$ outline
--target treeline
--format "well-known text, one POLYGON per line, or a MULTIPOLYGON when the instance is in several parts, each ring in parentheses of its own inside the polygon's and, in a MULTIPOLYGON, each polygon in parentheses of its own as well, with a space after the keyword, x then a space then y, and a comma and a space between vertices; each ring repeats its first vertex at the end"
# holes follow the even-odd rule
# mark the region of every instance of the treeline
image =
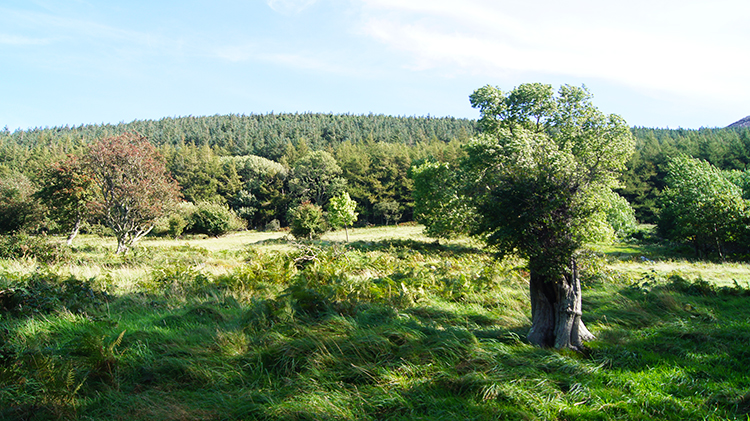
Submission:
POLYGON ((222 155, 256 155, 278 161, 285 153, 290 143, 295 144, 303 139, 311 149, 321 149, 333 147, 345 142, 357 143, 365 141, 394 143, 413 146, 420 142, 435 140, 446 142, 456 139, 468 140, 476 131, 476 121, 449 117, 397 117, 381 115, 324 114, 316 113, 274 114, 267 114, 172 117, 155 120, 138 120, 128 123, 38 128, 10 132, 7 127, 0 134, 2 145, 12 144, 27 148, 70 142, 80 139, 89 140, 118 135, 128 132, 135 132, 147 137, 157 146, 185 144, 208 145, 222 155))
MULTIPOLYGON (((288 208, 303 200, 324 201, 336 192, 345 191, 358 203, 359 224, 376 224, 412 220, 413 207, 413 181, 409 176, 409 169, 415 164, 427 161, 453 162, 463 155, 462 145, 478 133, 476 121, 467 119, 419 117, 395 117, 379 115, 349 115, 303 113, 287 114, 194 116, 136 121, 128 123, 38 128, 26 130, 0 130, 0 176, 30 192, 43 169, 67 154, 76 153, 95 140, 128 132, 140 133, 156 145, 173 177, 178 181, 184 199, 193 203, 210 202, 226 205, 247 221, 250 228, 261 228, 275 221, 285 226, 288 208), (331 178, 327 193, 313 197, 305 184, 322 175, 331 178), (317 175, 309 172, 311 152, 323 151, 331 157, 317 175), (27 179, 19 182, 19 173, 27 179)), ((636 151, 628 163, 618 192, 631 203, 640 222, 657 223, 663 204, 660 197, 665 189, 672 157, 685 156, 703 160, 723 171, 745 170, 750 162, 750 129, 655 129, 636 127, 632 131, 636 139, 636 151)))
POLYGON ((10 131, 6 129, 0 133, 0 177, 8 181, 7 200, 19 207, 19 196, 12 186, 23 186, 23 196, 32 201, 35 188, 42 187, 45 170, 69 155, 84 154, 87 146, 98 139, 129 133, 140 133, 156 146, 171 175, 178 182, 183 199, 193 203, 217 203, 229 207, 252 228, 287 225, 289 209, 305 201, 324 207, 335 194, 346 192, 358 203, 359 224, 393 223, 412 219, 412 184, 408 172, 413 163, 427 160, 450 161, 459 159, 462 145, 476 133, 476 123, 472 120, 449 118, 368 116, 320 114, 270 114, 266 115, 167 118, 156 121, 137 121, 112 125, 94 125, 10 131))
POLYGON ((750 161, 750 128, 705 128, 697 130, 679 129, 653 129, 636 127, 632 129, 636 139, 636 150, 627 165, 627 169, 622 178, 623 186, 619 193, 626 197, 635 209, 638 219, 643 222, 656 223, 659 206, 659 196, 665 187, 671 158, 683 155, 703 160, 722 170, 746 170, 750 161))

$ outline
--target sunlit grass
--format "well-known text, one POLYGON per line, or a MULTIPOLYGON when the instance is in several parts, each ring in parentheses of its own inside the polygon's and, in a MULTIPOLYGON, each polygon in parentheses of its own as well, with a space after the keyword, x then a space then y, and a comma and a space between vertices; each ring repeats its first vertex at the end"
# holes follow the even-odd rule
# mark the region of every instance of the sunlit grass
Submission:
POLYGON ((604 248, 606 267, 589 269, 584 285, 584 321, 597 337, 583 353, 536 348, 524 340, 531 323, 526 272, 520 259, 497 260, 494 255, 466 239, 438 244, 421 235, 421 226, 354 228, 346 245, 343 231, 330 233, 317 242, 301 244, 285 239, 286 234, 245 232, 219 238, 147 239, 128 256, 115 256, 111 240, 85 236, 75 246, 72 261, 46 268, 33 261, 0 261, 1 291, 15 291, 23 304, 0 314, 0 419, 173 420, 294 420, 309 419, 372 420, 458 419, 593 420, 746 420, 750 407, 750 379, 746 374, 750 329, 746 289, 719 289, 693 281, 701 279, 725 285, 722 279, 741 276, 745 265, 696 262, 659 254, 637 245, 604 248))

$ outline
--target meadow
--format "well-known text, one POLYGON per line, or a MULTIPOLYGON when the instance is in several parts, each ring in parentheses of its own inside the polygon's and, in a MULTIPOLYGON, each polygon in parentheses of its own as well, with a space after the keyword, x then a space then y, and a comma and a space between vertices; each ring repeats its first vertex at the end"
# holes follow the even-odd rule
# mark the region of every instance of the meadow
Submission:
POLYGON ((519 258, 500 258, 469 239, 437 243, 421 235, 421 226, 361 228, 350 230, 348 244, 343 231, 329 233, 317 242, 295 242, 282 232, 243 232, 221 237, 147 238, 127 256, 114 255, 114 240, 83 235, 60 261, 45 264, 32 257, 0 260, 0 420, 725 420, 750 420, 750 316, 749 264, 694 261, 654 244, 594 245, 580 256, 585 323, 597 337, 582 353, 533 347, 524 340, 529 327, 528 274, 519 258))

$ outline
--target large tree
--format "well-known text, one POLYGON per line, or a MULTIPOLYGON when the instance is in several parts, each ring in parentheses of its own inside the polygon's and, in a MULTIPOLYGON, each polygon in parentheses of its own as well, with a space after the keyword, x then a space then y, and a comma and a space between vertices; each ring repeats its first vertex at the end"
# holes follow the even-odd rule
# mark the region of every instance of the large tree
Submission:
POLYGON ((116 253, 124 253, 139 239, 150 232, 155 222, 179 198, 179 187, 169 174, 161 157, 148 140, 140 135, 128 133, 123 135, 101 139, 88 149, 87 164, 99 196, 92 202, 92 206, 105 224, 114 231, 118 244, 116 253))
POLYGON ((608 230, 601 195, 617 185, 617 179, 634 147, 634 141, 627 125, 620 116, 603 114, 591 104, 591 96, 585 87, 562 86, 556 96, 551 86, 537 83, 522 85, 506 93, 495 87, 486 86, 474 92, 470 97, 472 105, 481 111, 479 123, 482 133, 467 146, 468 157, 462 165, 470 180, 466 193, 471 199, 478 215, 474 232, 502 253, 518 253, 529 260, 532 326, 527 338, 532 344, 579 349, 585 341, 593 337, 582 321, 581 289, 575 256, 582 243, 608 230))

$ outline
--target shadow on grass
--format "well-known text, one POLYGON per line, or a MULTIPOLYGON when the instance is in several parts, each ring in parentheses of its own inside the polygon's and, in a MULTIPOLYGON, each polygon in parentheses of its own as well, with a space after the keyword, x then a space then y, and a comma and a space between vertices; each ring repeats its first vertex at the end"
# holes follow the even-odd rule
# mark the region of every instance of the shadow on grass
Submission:
POLYGON ((585 320, 600 335, 586 355, 531 347, 524 340, 528 325, 503 322, 497 315, 460 303, 437 300, 398 305, 359 301, 341 302, 323 299, 320 306, 300 306, 290 294, 239 300, 229 291, 207 287, 176 298, 168 293, 135 293, 113 298, 82 288, 67 294, 62 279, 48 279, 46 288, 26 286, 28 295, 22 306, 3 311, 0 329, 0 419, 202 420, 359 419, 711 419, 742 418, 748 410, 750 327, 746 314, 749 298, 744 293, 676 284, 626 288, 602 285, 585 294, 585 320))

